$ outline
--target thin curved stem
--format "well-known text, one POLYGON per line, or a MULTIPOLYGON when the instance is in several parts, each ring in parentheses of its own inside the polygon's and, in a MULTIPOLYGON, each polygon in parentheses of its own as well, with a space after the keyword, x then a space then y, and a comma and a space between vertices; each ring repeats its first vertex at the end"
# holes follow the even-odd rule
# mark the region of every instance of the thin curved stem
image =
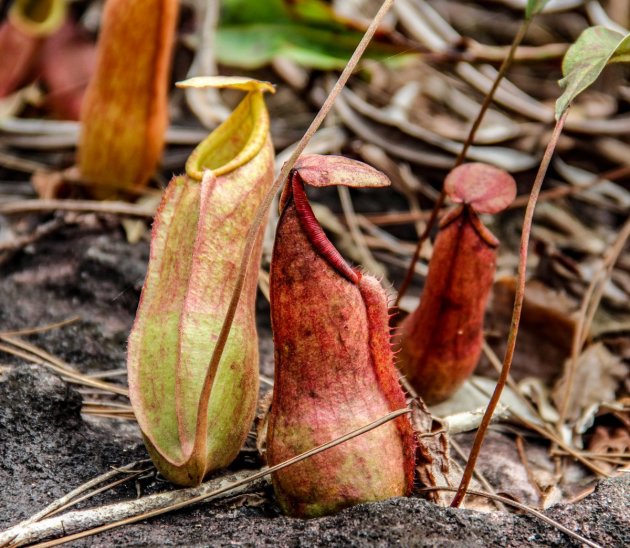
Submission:
MULTIPOLYGON (((455 161, 452 170, 462 164, 481 124, 486 113, 493 100, 496 91, 514 59, 515 54, 529 27, 532 19, 525 19, 521 24, 506 56, 501 65, 491 88, 485 97, 475 120, 471 128, 466 140, 455 161)), ((445 202, 446 194, 443 186, 438 199, 435 203, 423 232, 419 238, 412 259, 400 288, 394 305, 399 306, 400 301, 408 289, 415 273, 415 267, 424 244, 429 237, 437 219, 439 213, 445 202)))
POLYGON ((523 223, 520 246, 518 274, 514 306, 509 334, 501 372, 496 386, 477 432, 462 479, 456 494, 451 504, 452 507, 459 507, 466 494, 484 438, 508 377, 514 354, 520 321, 525 291, 526 271, 529 242, 534 212, 539 193, 568 113, 566 110, 561 118, 557 121, 551 138, 546 149, 532 188, 523 223))
POLYGON ((299 142, 289 159, 283 166, 278 176, 258 209, 249 230, 230 302, 208 367, 201 394, 196 428, 195 443, 199 443, 203 438, 207 416, 208 395, 211 391, 216 372, 227 341, 240 297, 258 233, 267 215, 268 210, 277 192, 287 178, 296 161, 331 109, 335 100, 347 82, 386 14, 393 4, 394 0, 384 0, 379 10, 372 21, 320 110, 299 142))

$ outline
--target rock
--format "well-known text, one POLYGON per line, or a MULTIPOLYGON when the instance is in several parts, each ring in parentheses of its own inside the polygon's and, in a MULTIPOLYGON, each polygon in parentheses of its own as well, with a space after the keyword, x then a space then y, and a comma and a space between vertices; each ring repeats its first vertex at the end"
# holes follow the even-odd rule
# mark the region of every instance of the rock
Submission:
POLYGON ((112 466, 145 457, 139 437, 115 439, 107 428, 96 429, 84 422, 80 413, 82 397, 74 388, 42 367, 22 364, 5 370, 0 381, 0 483, 3 487, 0 503, 0 528, 13 524, 29 516, 85 481, 105 472, 112 466))

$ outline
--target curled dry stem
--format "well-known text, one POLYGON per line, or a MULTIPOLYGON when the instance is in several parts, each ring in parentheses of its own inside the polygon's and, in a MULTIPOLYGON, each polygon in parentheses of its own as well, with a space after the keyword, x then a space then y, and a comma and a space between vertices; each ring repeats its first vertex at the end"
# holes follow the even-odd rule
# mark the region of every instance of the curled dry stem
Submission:
POLYGON ((345 85, 394 0, 384 0, 379 10, 375 16, 321 108, 288 160, 283 166, 278 176, 258 209, 248 232, 235 283, 230 302, 210 361, 201 394, 207 394, 211 391, 213 382, 229 335, 242 290, 259 229, 266 217, 269 208, 277 192, 285 181, 298 158, 303 152, 309 141, 317 130, 332 107, 335 100, 345 85))

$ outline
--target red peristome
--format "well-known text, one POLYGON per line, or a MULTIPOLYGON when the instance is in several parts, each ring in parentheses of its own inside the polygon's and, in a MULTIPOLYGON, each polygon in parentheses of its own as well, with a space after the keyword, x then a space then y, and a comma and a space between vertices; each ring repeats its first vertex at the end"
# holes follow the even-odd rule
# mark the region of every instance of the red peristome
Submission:
POLYGON ((427 278, 419 307, 403 321, 400 327, 400 344, 399 367, 422 398, 429 404, 437 403, 450 397, 472 373, 480 357, 483 337, 483 321, 486 304, 493 282, 496 265, 496 239, 489 242, 479 231, 481 227, 492 236, 480 222, 470 207, 465 206, 453 213, 443 225, 435 243, 427 278))
MULTIPOLYGON (((366 275, 355 283, 342 274, 328 258, 323 257, 304 226, 291 190, 285 194, 284 206, 277 231, 271 270, 271 304, 275 351, 275 380, 267 443, 269 464, 274 465, 338 437, 405 406, 405 399, 398 382, 389 341, 387 300, 376 279, 366 275)), ((405 416, 274 474, 273 483, 280 505, 286 513, 304 518, 330 513, 354 504, 408 494, 413 484, 415 446, 409 420, 405 416)))
POLYGON ((328 239, 315 217, 312 210, 305 193, 303 183, 298 172, 294 170, 291 177, 291 185, 293 194, 293 198, 297 213, 303 228, 307 234, 309 239, 320 255, 324 258, 341 274, 353 283, 357 284, 361 277, 360 273, 352 269, 328 239))
POLYGON ((468 204, 476 213, 496 213, 506 208, 514 199, 516 195, 516 184, 513 178, 505 171, 484 163, 468 163, 460 166, 451 171, 445 179, 444 186, 447 195, 456 203, 468 204))

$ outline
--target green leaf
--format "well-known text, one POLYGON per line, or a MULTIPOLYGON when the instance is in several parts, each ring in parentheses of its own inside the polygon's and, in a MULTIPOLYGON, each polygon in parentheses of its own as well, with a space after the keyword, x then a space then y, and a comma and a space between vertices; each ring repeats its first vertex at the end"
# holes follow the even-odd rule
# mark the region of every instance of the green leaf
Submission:
POLYGON ((529 19, 535 15, 541 13, 546 5, 550 0, 527 0, 526 8, 525 13, 526 19, 529 19))
MULTIPOLYGON (((304 66, 326 70, 344 68, 364 33, 355 23, 335 14, 330 5, 320 0, 267 0, 263 2, 256 0, 223 0, 221 19, 216 38, 217 59, 222 64, 250 69, 261 67, 278 57, 284 57, 304 66)), ((409 49, 392 42, 386 33, 380 32, 367 51, 367 57, 382 60, 402 54, 409 49)))
POLYGON ((569 49, 565 55, 562 66, 563 78, 558 84, 565 90, 556 103, 556 117, 558 120, 574 99, 594 82, 608 64, 619 62, 630 62, 630 33, 625 35, 601 26, 596 26, 585 29, 577 40, 569 49))

